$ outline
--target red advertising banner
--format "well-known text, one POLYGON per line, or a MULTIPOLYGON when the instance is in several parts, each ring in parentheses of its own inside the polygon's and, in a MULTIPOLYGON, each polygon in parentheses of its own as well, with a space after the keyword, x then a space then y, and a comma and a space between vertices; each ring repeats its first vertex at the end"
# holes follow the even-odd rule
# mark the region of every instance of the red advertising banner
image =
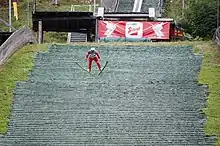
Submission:
POLYGON ((99 38, 140 38, 159 39, 169 39, 170 37, 170 22, 143 22, 117 21, 99 21, 99 27, 98 32, 99 38))

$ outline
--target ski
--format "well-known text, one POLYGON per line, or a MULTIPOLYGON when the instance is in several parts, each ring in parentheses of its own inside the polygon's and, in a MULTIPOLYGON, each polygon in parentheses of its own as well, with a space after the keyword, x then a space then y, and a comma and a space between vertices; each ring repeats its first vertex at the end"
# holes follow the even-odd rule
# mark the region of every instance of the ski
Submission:
MULTIPOLYGON (((92 74, 94 73, 88 72, 88 70, 84 68, 77 62, 75 62, 80 68, 94 76, 96 75, 92 74)), ((99 75, 103 72, 106 67, 108 63, 108 62, 107 60, 104 66, 101 71, 100 71, 98 75, 99 75)))
POLYGON ((107 60, 104 66, 101 71, 100 71, 98 75, 100 75, 103 71, 107 65, 108 63, 108 62, 107 60))
POLYGON ((78 62, 75 62, 80 68, 94 76, 94 74, 93 74, 86 69, 81 66, 78 62))

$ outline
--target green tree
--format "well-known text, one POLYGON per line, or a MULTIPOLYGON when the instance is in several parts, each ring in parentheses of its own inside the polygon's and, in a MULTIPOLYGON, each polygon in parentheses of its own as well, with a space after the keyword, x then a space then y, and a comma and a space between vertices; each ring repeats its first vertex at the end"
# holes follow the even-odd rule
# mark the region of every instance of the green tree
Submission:
POLYGON ((217 26, 217 11, 218 1, 220 0, 184 0, 185 6, 183 10, 182 7, 182 0, 167 0, 166 3, 166 8, 165 15, 169 17, 174 18, 177 22, 181 23, 184 28, 185 32, 189 33, 190 34, 194 37, 199 36, 201 37, 211 39, 217 26))
POLYGON ((184 11, 184 17, 182 21, 186 29, 185 30, 193 36, 207 37, 210 38, 212 37, 215 30, 217 26, 217 0, 189 0, 188 6, 184 11))

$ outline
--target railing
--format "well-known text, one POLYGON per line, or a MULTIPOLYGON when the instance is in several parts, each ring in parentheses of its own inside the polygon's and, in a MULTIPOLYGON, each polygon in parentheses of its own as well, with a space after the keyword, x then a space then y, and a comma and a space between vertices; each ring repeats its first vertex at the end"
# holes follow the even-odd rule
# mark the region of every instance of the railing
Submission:
POLYGON ((19 49, 21 48, 28 43, 32 42, 36 42, 36 40, 33 33, 29 28, 25 27, 23 27, 13 33, 0 47, 0 65, 3 65, 8 58, 19 49))
POLYGON ((115 13, 116 12, 118 8, 119 4, 119 0, 114 0, 114 1, 113 7, 114 5, 113 9, 115 13))
POLYGON ((7 26, 8 27, 13 29, 13 31, 17 30, 11 25, 6 22, 2 19, 0 17, 0 22, 1 22, 7 26))

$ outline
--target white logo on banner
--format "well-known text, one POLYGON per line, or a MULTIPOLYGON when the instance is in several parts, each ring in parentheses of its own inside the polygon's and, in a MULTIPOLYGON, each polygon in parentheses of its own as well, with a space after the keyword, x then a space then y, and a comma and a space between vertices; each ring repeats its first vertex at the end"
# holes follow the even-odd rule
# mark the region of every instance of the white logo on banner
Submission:
POLYGON ((116 24, 113 23, 108 21, 104 21, 104 22, 106 25, 106 29, 107 29, 105 33, 103 34, 107 37, 110 37, 116 28, 116 24))
POLYGON ((165 35, 164 34, 162 31, 164 23, 159 23, 161 24, 154 25, 152 28, 157 36, 157 38, 161 38, 165 35))
POLYGON ((126 34, 125 34, 127 38, 142 38, 143 36, 143 23, 139 22, 126 22, 126 34))

